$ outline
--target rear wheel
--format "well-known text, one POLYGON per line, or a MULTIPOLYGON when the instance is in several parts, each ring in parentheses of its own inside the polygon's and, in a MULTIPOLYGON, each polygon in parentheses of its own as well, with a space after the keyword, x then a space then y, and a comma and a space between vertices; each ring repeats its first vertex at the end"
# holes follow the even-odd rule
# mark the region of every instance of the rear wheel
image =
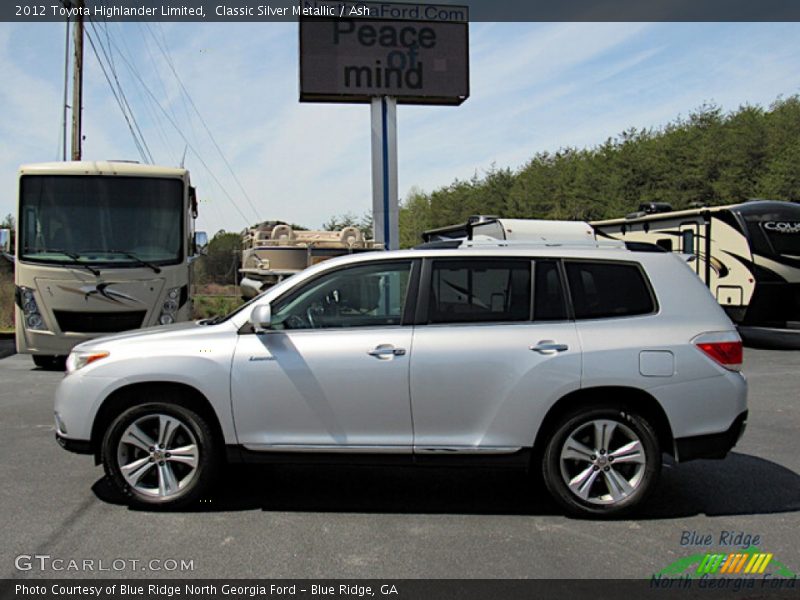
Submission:
POLYGON ((543 473, 546 486, 555 499, 571 513, 581 516, 612 516, 629 512, 646 499, 656 484, 660 473, 661 455, 658 440, 653 428, 645 418, 625 408, 587 408, 568 414, 559 422, 553 435, 548 441, 543 458, 543 473))
POLYGON ((159 402, 133 406, 115 419, 105 434, 102 447, 102 458, 106 474, 132 502, 141 506, 173 508, 184 506, 198 499, 208 488, 215 476, 219 462, 219 451, 209 424, 198 414, 181 406, 159 402))

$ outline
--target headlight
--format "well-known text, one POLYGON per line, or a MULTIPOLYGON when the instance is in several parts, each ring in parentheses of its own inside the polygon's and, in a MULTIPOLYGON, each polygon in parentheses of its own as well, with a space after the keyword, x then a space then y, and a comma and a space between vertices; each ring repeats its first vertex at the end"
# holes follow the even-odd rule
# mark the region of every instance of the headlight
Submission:
POLYGON ((67 373, 71 373, 80 369, 92 363, 107 357, 109 356, 109 352, 105 351, 72 351, 68 357, 66 364, 67 373))
POLYGON ((162 305, 161 312, 158 322, 162 325, 168 325, 174 323, 176 320, 176 314, 179 308, 179 301, 182 287, 167 289, 166 298, 162 305))
POLYGON ((34 330, 40 330, 44 329, 43 322, 41 315, 37 313, 29 314, 25 317, 25 322, 28 328, 34 330))
POLYGON ((46 330, 46 328, 35 298, 34 292, 31 288, 20 286, 18 289, 18 297, 17 301, 23 313, 23 320, 27 329, 34 330, 46 330))

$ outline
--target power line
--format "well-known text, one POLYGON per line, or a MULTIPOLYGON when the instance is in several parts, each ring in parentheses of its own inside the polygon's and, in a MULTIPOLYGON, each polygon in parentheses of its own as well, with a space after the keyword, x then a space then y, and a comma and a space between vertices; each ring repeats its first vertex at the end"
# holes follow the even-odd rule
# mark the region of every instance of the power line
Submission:
MULTIPOLYGON (((144 135, 139 126, 129 102, 120 82, 113 59, 113 54, 110 47, 107 52, 98 33, 98 28, 94 21, 90 20, 93 29, 98 38, 97 41, 105 57, 118 89, 119 95, 125 106, 144 149, 149 157, 150 165, 155 162, 144 135)), ((87 29, 87 36, 89 34, 87 29)))
POLYGON ((185 95, 204 128, 231 175, 234 179, 256 217, 257 221, 261 220, 257 209, 233 170, 225 155, 216 140, 202 115, 192 99, 188 91, 184 85, 171 59, 151 31, 151 35, 159 48, 163 53, 172 72, 181 89, 185 95))
POLYGON ((243 219, 248 227, 250 222, 236 203, 232 196, 224 187, 203 158, 199 153, 191 144, 175 121, 158 101, 156 97, 139 74, 132 66, 128 59, 120 52, 116 45, 112 39, 112 46, 116 48, 120 57, 134 76, 139 82, 154 103, 167 119, 187 146, 201 163, 215 182, 230 201, 232 205, 243 219))
MULTIPOLYGON (((154 110, 148 97, 137 88, 138 95, 144 104, 159 135, 163 142, 169 156, 175 155, 174 151, 167 135, 158 111, 154 110)), ((109 52, 113 58, 113 50, 115 49, 121 54, 127 54, 128 59, 127 63, 128 67, 138 78, 142 78, 138 70, 135 65, 134 54, 128 45, 127 36, 122 33, 117 39, 122 43, 123 49, 115 45, 112 49, 110 35, 108 36, 109 52)), ((150 52, 149 45, 145 45, 151 57, 151 62, 153 62, 152 55, 150 52)), ((170 106, 173 116, 175 116, 174 110, 170 106)), ((108 33, 108 26, 106 23, 106 30, 108 33)), ((144 33, 142 33, 142 38, 144 41, 144 33)))
MULTIPOLYGON (((142 23, 136 23, 141 31, 141 37, 148 55, 152 69, 156 76, 156 80, 165 99, 168 96, 167 91, 157 65, 143 26, 142 23)), ((174 154, 177 156, 180 154, 175 154, 172 144, 165 132, 161 118, 156 111, 152 109, 150 102, 148 100, 145 104, 153 117, 157 125, 159 135, 170 157, 174 154)), ((174 110, 170 104, 169 107, 173 117, 177 118, 174 110)), ((130 55, 130 50, 125 43, 126 48, 130 55)), ((125 37, 121 38, 125 42, 125 37)), ((178 164, 177 159, 174 163, 178 164)))
MULTIPOLYGON (((139 83, 149 98, 172 126, 184 142, 187 149, 193 153, 222 192, 226 196, 237 213, 241 216, 247 227, 249 227, 249 221, 231 195, 211 169, 200 153, 194 148, 176 122, 164 108, 138 72, 132 61, 127 58, 106 31, 106 37, 109 47, 107 52, 99 38, 97 42, 107 59, 119 88, 120 93, 124 95, 113 61, 109 55, 113 56, 112 47, 117 53, 131 73, 139 83)), ((86 32, 95 56, 107 82, 122 112, 140 155, 145 162, 147 162, 146 152, 152 163, 152 156, 142 134, 141 144, 135 130, 141 132, 126 98, 123 103, 114 86, 91 36, 88 30, 86 32), (126 110, 125 105, 130 113, 130 120, 126 110)), ((97 36, 97 27, 92 19, 93 28, 97 36)), ((68 6, 69 0, 62 0, 63 5, 68 6)))
MULTIPOLYGON (((139 140, 123 103, 118 95, 116 90, 96 49, 95 44, 87 28, 86 34, 98 63, 117 103, 121 111, 126 122, 140 156, 144 162, 148 162, 148 157, 142 145, 139 140)), ((152 163, 152 156, 149 161, 152 163)))
MULTIPOLYGON (((168 66, 174 67, 174 64, 167 40, 162 28, 153 26, 145 21, 145 26, 150 34, 159 50, 166 60, 168 66), (160 43, 153 30, 157 30, 161 38, 160 43)), ((191 114, 184 94, 179 92, 180 103, 182 107, 193 139, 198 143, 199 139, 194 126, 194 120, 191 114)))

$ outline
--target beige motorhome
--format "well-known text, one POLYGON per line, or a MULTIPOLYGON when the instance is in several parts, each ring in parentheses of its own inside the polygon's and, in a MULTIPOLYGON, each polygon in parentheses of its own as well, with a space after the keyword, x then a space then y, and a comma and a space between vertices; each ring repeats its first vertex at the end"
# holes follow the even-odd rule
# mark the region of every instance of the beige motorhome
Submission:
POLYGON ((18 352, 31 354, 37 366, 58 367, 75 344, 104 334, 190 319, 192 311, 190 295, 190 263, 198 256, 194 227, 198 204, 186 169, 118 162, 81 162, 36 163, 20 167, 19 175, 15 281, 15 327, 18 352))
POLYGON ((240 270, 242 296, 246 299, 251 298, 288 277, 312 265, 332 257, 348 254, 383 249, 382 244, 366 239, 357 227, 347 227, 338 231, 314 231, 293 229, 290 225, 276 221, 269 221, 244 231, 242 235, 242 266, 240 270))

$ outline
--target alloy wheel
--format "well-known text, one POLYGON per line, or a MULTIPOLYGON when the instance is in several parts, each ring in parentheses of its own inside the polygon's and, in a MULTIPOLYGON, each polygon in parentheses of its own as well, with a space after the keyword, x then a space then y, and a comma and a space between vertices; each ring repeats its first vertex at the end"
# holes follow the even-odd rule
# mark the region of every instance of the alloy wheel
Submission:
POLYGON ((199 447, 196 439, 190 428, 175 416, 159 413, 142 416, 132 422, 124 431, 119 440, 117 452, 118 467, 122 476, 131 488, 139 493, 159 501, 170 499, 185 489, 196 475, 199 463, 199 447))
POLYGON ((647 458, 642 440, 629 427, 617 421, 606 419, 597 419, 580 424, 565 439, 560 452, 560 469, 563 480, 572 494, 582 501, 597 505, 613 505, 623 501, 634 493, 641 483, 645 473, 647 458))

